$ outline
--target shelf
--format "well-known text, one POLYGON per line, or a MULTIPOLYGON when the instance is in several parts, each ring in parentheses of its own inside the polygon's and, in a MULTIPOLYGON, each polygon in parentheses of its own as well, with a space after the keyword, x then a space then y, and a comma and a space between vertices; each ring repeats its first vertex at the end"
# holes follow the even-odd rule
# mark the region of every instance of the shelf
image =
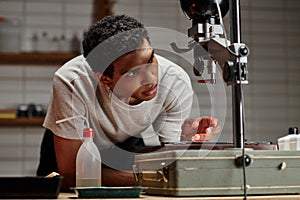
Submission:
POLYGON ((9 127, 26 126, 38 126, 42 127, 42 122, 43 124, 44 118, 42 117, 38 117, 36 118, 24 118, 6 119, 0 119, 0 127, 9 127))
POLYGON ((45 65, 52 65, 59 66, 63 64, 69 60, 77 56, 79 54, 71 53, 62 53, 58 52, 50 53, 39 53, 29 52, 27 53, 0 53, 0 65, 32 65, 36 66, 45 65))

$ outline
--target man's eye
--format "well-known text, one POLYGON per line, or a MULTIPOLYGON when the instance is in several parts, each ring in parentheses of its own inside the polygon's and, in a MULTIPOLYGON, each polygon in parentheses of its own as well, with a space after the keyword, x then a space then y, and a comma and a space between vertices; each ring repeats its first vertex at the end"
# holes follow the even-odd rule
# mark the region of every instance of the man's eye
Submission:
POLYGON ((153 63, 154 55, 152 55, 150 59, 149 58, 148 63, 153 63))
POLYGON ((130 71, 128 71, 125 75, 128 77, 134 76, 136 73, 136 71, 134 70, 130 71))

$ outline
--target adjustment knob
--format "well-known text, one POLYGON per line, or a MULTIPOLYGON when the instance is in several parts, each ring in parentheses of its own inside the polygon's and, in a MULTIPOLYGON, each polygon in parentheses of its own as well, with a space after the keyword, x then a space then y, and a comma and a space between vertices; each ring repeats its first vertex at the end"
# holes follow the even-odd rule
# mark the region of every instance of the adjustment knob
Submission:
POLYGON ((223 74, 223 78, 226 83, 231 82, 233 81, 234 77, 234 63, 230 61, 227 61, 225 65, 224 64, 223 74))
POLYGON ((248 56, 249 54, 249 48, 246 46, 241 46, 239 49, 239 55, 242 56, 248 56))
POLYGON ((243 162, 244 162, 246 167, 250 166, 250 165, 252 162, 252 160, 250 156, 246 155, 243 156, 245 157, 241 156, 240 156, 235 159, 235 163, 237 167, 241 167, 243 166, 243 162))

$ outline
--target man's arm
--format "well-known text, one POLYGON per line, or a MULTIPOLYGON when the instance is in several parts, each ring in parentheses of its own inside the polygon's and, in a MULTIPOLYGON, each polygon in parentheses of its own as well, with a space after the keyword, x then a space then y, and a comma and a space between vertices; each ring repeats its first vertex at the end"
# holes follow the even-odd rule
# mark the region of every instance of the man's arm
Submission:
POLYGON ((76 179, 75 180, 76 172, 76 160, 77 152, 83 141, 79 140, 75 140, 67 139, 57 136, 53 133, 56 159, 57 163, 58 171, 64 178, 63 179, 62 186, 62 190, 66 191, 70 189, 70 187, 75 187, 76 179))
POLYGON ((133 172, 128 172, 115 170, 110 168, 102 168, 102 186, 133 186, 135 185, 135 181, 133 172))

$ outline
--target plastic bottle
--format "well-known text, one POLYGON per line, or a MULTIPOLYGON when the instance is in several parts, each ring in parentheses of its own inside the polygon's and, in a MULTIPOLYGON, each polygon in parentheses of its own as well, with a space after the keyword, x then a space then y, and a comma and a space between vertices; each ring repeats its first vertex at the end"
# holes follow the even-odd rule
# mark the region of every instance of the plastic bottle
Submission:
POLYGON ((59 38, 57 36, 54 36, 51 38, 51 42, 49 44, 49 52, 58 52, 59 48, 59 38))
POLYGON ((73 53, 80 54, 81 52, 81 42, 79 38, 76 33, 74 33, 72 38, 71 41, 71 52, 73 53))
POLYGON ((38 42, 39 38, 37 34, 38 33, 33 33, 31 40, 32 51, 34 52, 38 51, 38 42))
POLYGON ((71 50, 70 42, 68 40, 65 36, 64 34, 62 35, 61 36, 59 40, 58 47, 58 51, 61 52, 70 52, 71 50))
POLYGON ((90 128, 84 128, 83 133, 84 141, 78 151, 76 161, 76 187, 102 186, 101 185, 101 159, 99 151, 97 147, 93 141, 94 134, 94 130, 90 128))
POLYGON ((37 42, 37 51, 40 52, 48 52, 49 50, 49 43, 50 43, 49 41, 48 34, 47 32, 43 32, 42 35, 37 42))
POLYGON ((279 150, 281 151, 281 150, 285 151, 287 150, 291 150, 291 138, 295 137, 295 133, 293 129, 294 128, 289 128, 289 130, 288 135, 282 137, 277 140, 279 150))
POLYGON ((20 30, 21 26, 21 22, 19 19, 15 18, 5 18, 0 16, 0 52, 12 52, 16 53, 20 51, 21 49, 21 34, 20 36, 21 31, 20 30))
POLYGON ((290 139, 290 150, 300 150, 300 136, 298 132, 298 128, 296 127, 293 127, 289 128, 289 134, 291 134, 292 135, 290 139))

